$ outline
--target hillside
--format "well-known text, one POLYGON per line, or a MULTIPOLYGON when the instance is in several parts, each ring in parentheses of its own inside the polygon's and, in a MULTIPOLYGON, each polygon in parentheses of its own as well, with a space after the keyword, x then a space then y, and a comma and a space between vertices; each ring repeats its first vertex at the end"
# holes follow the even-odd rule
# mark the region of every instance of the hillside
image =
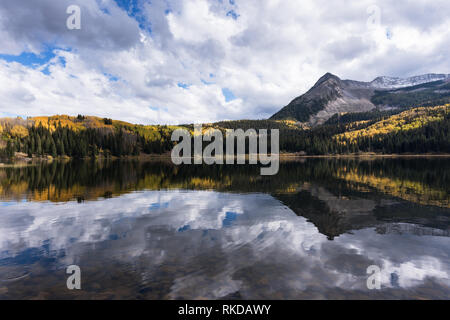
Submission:
MULTIPOLYGON (((405 111, 397 115, 392 116, 361 129, 347 131, 341 134, 334 136, 334 138, 340 141, 352 142, 362 138, 372 138, 378 136, 382 136, 394 133, 401 132, 407 133, 409 131, 416 130, 429 125, 434 122, 442 122, 449 113, 449 105, 445 106, 431 107, 429 108, 421 107, 405 111)), ((352 123, 346 127, 350 127, 353 123, 352 123)))
POLYGON ((364 113, 366 120, 358 120, 359 113, 350 114, 341 122, 338 118, 331 124, 326 124, 314 127, 310 130, 300 130, 284 133, 284 138, 280 141, 281 149, 302 151, 308 154, 346 154, 370 152, 389 154, 416 153, 450 153, 450 104, 442 106, 426 108, 422 107, 409 109, 398 114, 391 115, 387 112, 375 111, 364 113))
POLYGON ((26 153, 28 157, 61 156, 84 158, 84 157, 138 155, 142 153, 151 154, 159 154, 167 152, 173 147, 170 137, 176 126, 138 125, 112 119, 78 115, 77 117, 62 115, 47 117, 36 117, 24 119, 18 118, 4 118, 0 120, 1 149, 4 157, 10 157, 16 152, 26 153))

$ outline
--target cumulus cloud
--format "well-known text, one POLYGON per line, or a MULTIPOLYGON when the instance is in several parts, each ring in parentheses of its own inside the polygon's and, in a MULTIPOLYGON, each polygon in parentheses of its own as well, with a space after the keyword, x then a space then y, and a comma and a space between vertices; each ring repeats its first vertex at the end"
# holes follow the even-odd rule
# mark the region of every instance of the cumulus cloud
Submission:
POLYGON ((116 118, 141 123, 185 123, 247 118, 259 119, 266 118, 311 87, 323 73, 332 72, 343 78, 369 81, 378 76, 410 76, 429 72, 449 73, 448 49, 450 45, 450 3, 444 0, 411 2, 407 1, 368 0, 351 3, 347 1, 271 1, 159 0, 152 1, 142 0, 124 1, 102 0, 21 1, 5 0, 0 3, 0 84, 0 115, 87 114, 116 118), (40 54, 47 50, 56 56, 37 67, 13 58, 25 52, 40 54), (66 9, 71 3, 81 7, 81 30, 67 30, 66 25, 66 9), (374 6, 380 15, 371 28, 367 21, 374 18, 369 8, 374 6), (227 99, 222 92, 225 87, 236 99, 227 99))
MULTIPOLYGON (((0 6, 0 22, 8 37, 8 42, 15 42, 11 47, 24 50, 37 51, 42 49, 42 45, 49 43, 55 43, 76 48, 91 48, 97 50, 118 50, 130 48, 139 41, 139 29, 138 22, 130 18, 124 11, 108 2, 103 5, 99 5, 93 0, 62 0, 58 1, 46 0, 35 1, 31 0, 22 0, 19 6, 16 0, 3 0, 0 6), (69 15, 65 13, 67 8, 74 3, 81 8, 83 27, 80 31, 73 31, 66 28, 66 21, 69 15)), ((18 53, 18 51, 6 49, 4 53, 18 53)))

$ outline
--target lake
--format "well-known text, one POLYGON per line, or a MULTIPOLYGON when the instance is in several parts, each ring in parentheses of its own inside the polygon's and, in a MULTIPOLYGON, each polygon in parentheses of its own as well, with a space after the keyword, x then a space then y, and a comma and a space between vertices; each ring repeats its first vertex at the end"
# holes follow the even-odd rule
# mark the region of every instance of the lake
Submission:
POLYGON ((448 299, 450 295, 450 158, 430 158, 320 159, 298 159, 281 163, 277 176, 260 176, 259 166, 196 165, 176 166, 167 161, 78 161, 42 163, 16 168, 0 167, 0 299, 448 299), (81 290, 68 290, 66 267, 77 264, 81 271, 81 290), (369 266, 378 268, 379 289, 368 289, 369 266))

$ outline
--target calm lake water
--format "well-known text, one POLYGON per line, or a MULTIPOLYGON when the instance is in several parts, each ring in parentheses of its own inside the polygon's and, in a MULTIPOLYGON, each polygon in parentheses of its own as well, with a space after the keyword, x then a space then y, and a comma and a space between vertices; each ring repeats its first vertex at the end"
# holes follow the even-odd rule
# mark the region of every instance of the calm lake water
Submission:
POLYGON ((367 160, 306 159, 281 163, 279 174, 272 177, 259 176, 259 166, 175 166, 165 162, 112 161, 108 162, 56 162, 19 168, 0 168, 0 299, 338 299, 450 299, 450 158, 403 158, 367 160), (66 269, 70 264, 81 267, 81 290, 68 290, 66 269), (369 290, 367 268, 373 264, 381 269, 381 289, 369 290))

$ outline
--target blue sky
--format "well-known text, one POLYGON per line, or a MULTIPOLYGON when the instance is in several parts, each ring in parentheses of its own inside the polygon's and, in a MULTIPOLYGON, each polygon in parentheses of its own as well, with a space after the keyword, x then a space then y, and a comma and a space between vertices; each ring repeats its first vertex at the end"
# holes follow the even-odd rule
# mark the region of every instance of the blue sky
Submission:
POLYGON ((149 31, 147 32, 151 33, 151 22, 147 19, 146 15, 142 12, 141 7, 141 5, 138 0, 114 0, 117 5, 121 8, 126 11, 129 16, 134 19, 139 23, 139 27, 144 30, 149 31))
POLYGON ((216 0, 59 0, 22 0, 19 6, 15 0, 1 0, 0 5, 0 97, 0 116, 22 115, 89 114, 141 123, 177 123, 266 118, 307 90, 327 71, 344 78, 369 81, 380 75, 405 77, 425 73, 450 73, 449 59, 450 37, 450 3, 444 0, 411 2, 402 0, 396 2, 364 0, 350 4, 346 1, 304 0, 300 8, 298 1, 216 0), (81 8, 81 30, 66 29, 67 7, 74 4, 81 8))
POLYGON ((52 58, 56 57, 53 51, 55 48, 49 47, 47 50, 39 54, 34 53, 30 52, 23 52, 19 55, 0 54, 0 58, 8 62, 16 62, 20 63, 25 66, 34 68, 45 64, 49 63, 52 58))
POLYGON ((39 53, 29 52, 25 52, 25 51, 18 55, 6 54, 0 54, 0 59, 1 59, 7 62, 16 62, 26 67, 34 69, 39 69, 42 73, 46 75, 50 75, 49 66, 57 63, 64 67, 66 66, 66 61, 64 57, 58 57, 55 52, 56 50, 60 50, 62 49, 55 46, 45 45, 45 50, 39 53), (57 60, 52 62, 52 58, 53 59, 57 60))
POLYGON ((232 91, 231 90, 227 88, 223 88, 222 91, 223 94, 227 103, 228 102, 235 100, 236 98, 232 91))

